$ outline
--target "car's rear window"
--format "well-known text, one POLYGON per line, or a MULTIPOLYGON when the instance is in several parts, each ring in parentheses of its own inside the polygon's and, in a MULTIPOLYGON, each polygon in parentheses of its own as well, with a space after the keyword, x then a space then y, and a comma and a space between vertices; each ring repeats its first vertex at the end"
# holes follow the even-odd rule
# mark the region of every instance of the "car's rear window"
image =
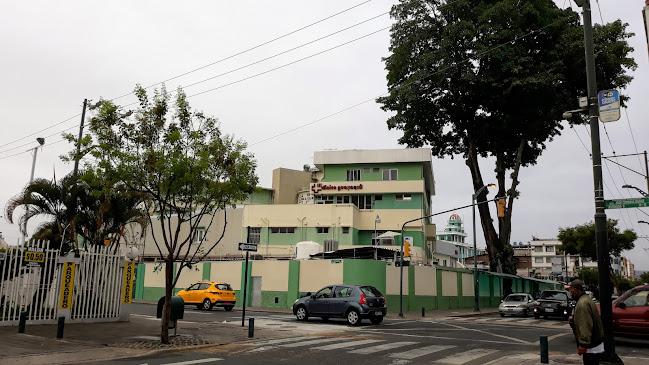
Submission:
POLYGON ((381 292, 375 288, 371 286, 362 286, 364 287, 360 287, 360 288, 363 293, 364 294, 369 297, 381 297, 383 296, 381 292))
POLYGON ((233 290, 229 284, 215 284, 215 286, 218 290, 231 291, 233 290))
POLYGON ((526 300, 526 297, 523 295, 510 295, 506 297, 505 301, 521 302, 526 300))
POLYGON ((543 292, 541 296, 541 299, 558 300, 566 301, 568 296, 564 293, 560 292, 543 292))

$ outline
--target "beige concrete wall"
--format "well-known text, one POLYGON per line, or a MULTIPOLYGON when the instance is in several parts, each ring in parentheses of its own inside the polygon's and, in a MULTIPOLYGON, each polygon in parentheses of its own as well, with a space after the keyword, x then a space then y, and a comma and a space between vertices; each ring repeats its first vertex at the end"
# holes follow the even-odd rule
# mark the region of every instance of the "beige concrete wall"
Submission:
POLYGON ((303 188, 308 188, 312 178, 312 174, 308 172, 283 168, 278 168, 273 171, 272 186, 275 191, 274 204, 297 204, 298 200, 297 199, 299 190, 303 188))
POLYGON ((414 266, 415 284, 415 295, 419 295, 436 296, 436 269, 432 267, 418 266, 414 266))
POLYGON ((442 271, 442 296, 458 296, 457 285, 457 272, 453 271, 442 271))
POLYGON ((244 213, 242 226, 261 227, 315 227, 322 226, 326 227, 347 226, 355 226, 353 220, 354 214, 354 210, 359 210, 351 204, 341 205, 316 205, 294 204, 285 204, 283 205, 259 205, 247 206, 244 213))
MULTIPOLYGON (((386 295, 399 295, 400 289, 399 281, 400 275, 400 268, 393 266, 386 266, 386 295)), ((408 274, 409 270, 404 266, 403 277, 403 293, 407 294, 409 289, 408 282, 408 274)))
POLYGON ((156 273, 154 271, 156 267, 156 263, 147 263, 145 266, 145 280, 144 287, 165 287, 164 270, 164 265, 160 265, 162 270, 156 273))
POLYGON ((306 260, 300 262, 299 292, 314 292, 327 285, 343 283, 343 263, 332 264, 330 260, 306 260))
POLYGON ((474 290, 474 279, 473 274, 463 273, 462 274, 462 295, 465 296, 473 296, 475 295, 474 290))
POLYGON ((241 280, 242 276, 242 271, 244 262, 238 261, 228 262, 230 261, 225 261, 221 262, 211 262, 210 280, 216 282, 224 282, 230 284, 234 290, 240 290, 242 286, 241 280))
POLYGON ((202 276, 203 262, 195 265, 190 269, 186 267, 182 270, 178 279, 176 286, 176 288, 180 288, 184 289, 197 282, 202 280, 202 276))
MULTIPOLYGON (((242 226, 243 208, 227 209, 227 211, 218 211, 215 216, 210 227, 210 221, 213 216, 204 216, 198 226, 209 228, 206 233, 206 238, 202 244, 189 244, 189 253, 190 257, 198 248, 200 253, 209 250, 222 234, 224 225, 227 219, 227 225, 224 236, 218 244, 210 253, 206 258, 217 258, 235 254, 239 255, 238 245, 242 238, 242 226)), ((159 253, 153 238, 154 236, 158 242, 163 253, 167 253, 162 234, 162 229, 157 218, 152 218, 152 224, 148 229, 144 254, 147 257, 159 257, 159 253)), ((184 240, 189 234, 189 223, 182 224, 179 237, 184 240)), ((171 217, 173 231, 177 225, 177 217, 171 217)), ((183 256, 187 251, 187 245, 181 251, 183 256)))
POLYGON ((289 261, 254 261, 252 267, 252 276, 259 276, 263 277, 261 291, 288 291, 289 261))

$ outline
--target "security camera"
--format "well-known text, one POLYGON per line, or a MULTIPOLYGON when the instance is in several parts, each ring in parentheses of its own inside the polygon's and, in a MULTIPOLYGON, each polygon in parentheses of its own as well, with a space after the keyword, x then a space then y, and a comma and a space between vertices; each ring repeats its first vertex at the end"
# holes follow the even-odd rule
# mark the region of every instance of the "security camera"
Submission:
POLYGON ((563 114, 563 118, 566 119, 571 119, 573 115, 572 112, 564 112, 563 114))
POLYGON ((45 141, 45 139, 40 137, 36 139, 37 141, 41 146, 44 145, 45 141))

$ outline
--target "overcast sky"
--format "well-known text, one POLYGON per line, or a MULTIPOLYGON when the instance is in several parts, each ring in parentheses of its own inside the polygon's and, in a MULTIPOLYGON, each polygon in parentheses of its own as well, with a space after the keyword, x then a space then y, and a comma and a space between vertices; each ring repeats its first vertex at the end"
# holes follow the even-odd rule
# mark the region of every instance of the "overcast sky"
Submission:
MULTIPOLYGON (((198 1, 184 2, 158 1, 65 1, 6 1, 0 14, 0 172, 0 207, 29 181, 32 156, 29 150, 37 145, 35 137, 46 137, 45 147, 38 151, 35 176, 45 178, 60 177, 73 169, 57 158, 72 147, 61 140, 61 130, 77 133, 83 99, 115 98, 130 93, 137 82, 146 87, 167 80, 168 90, 213 78, 186 89, 191 106, 220 119, 223 131, 246 141, 257 159, 261 186, 270 187, 273 168, 281 167, 297 169, 312 163, 314 150, 403 148, 397 142, 401 132, 386 130, 387 115, 371 100, 387 91, 382 57, 388 56, 390 18, 385 14, 395 1, 373 0, 332 18, 258 48, 175 79, 182 74, 213 63, 364 2, 358 1, 198 1), (221 75, 369 19, 379 17, 319 41, 231 73, 221 75), (325 51, 302 61, 295 61, 325 51)), ((572 130, 568 128, 550 144, 535 166, 521 170, 520 196, 514 207, 512 242, 527 242, 534 238, 556 238, 559 228, 592 221, 594 212, 590 138, 585 126, 572 130)), ((647 150, 649 133, 647 93, 648 53, 641 12, 644 0, 600 0, 601 15, 594 0, 593 20, 609 22, 619 18, 630 24, 634 57, 639 66, 633 74, 635 80, 625 92, 632 98, 620 121, 606 124, 601 143, 604 156, 631 154, 647 150)), ((442 211, 471 203, 471 174, 461 158, 432 159, 437 189, 432 211, 442 211)), ((608 162, 604 163, 605 199, 636 197, 640 194, 621 185, 629 184, 648 190, 642 175, 644 160, 634 156, 617 159, 630 170, 608 162)), ((638 219, 649 221, 649 208, 606 211, 609 218, 620 219, 621 229, 632 229, 640 236, 649 236, 649 225, 637 224, 638 219)), ((649 238, 640 238, 628 256, 638 269, 649 271, 649 238)), ((1 219, 0 228, 8 242, 15 245, 19 236, 17 227, 1 219)), ((484 181, 494 182, 492 161, 482 161, 484 181)), ((471 211, 458 211, 471 235, 471 211)), ((132 94, 116 100, 122 106, 136 101, 132 94)), ((449 214, 434 220, 442 230, 449 214)), ((481 231, 477 231, 479 246, 485 246, 481 231)), ((568 0, 556 0, 560 7, 570 6, 568 0)))

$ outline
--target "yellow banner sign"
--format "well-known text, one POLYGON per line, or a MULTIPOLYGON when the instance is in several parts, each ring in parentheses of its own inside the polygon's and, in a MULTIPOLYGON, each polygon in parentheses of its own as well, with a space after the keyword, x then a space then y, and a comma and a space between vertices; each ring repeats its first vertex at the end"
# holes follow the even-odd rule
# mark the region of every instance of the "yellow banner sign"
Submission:
POLYGON ((63 275, 61 283, 61 287, 59 309, 71 309, 73 289, 74 285, 75 267, 75 263, 69 262, 65 262, 63 266, 63 275))
POLYGON ((25 262, 34 262, 43 263, 45 260, 45 252, 41 252, 40 250, 28 250, 30 251, 25 251, 25 262))
POLYGON ((124 270, 124 275, 122 297, 122 303, 126 304, 130 304, 132 301, 133 288, 134 274, 134 269, 135 267, 134 262, 126 262, 124 270))

